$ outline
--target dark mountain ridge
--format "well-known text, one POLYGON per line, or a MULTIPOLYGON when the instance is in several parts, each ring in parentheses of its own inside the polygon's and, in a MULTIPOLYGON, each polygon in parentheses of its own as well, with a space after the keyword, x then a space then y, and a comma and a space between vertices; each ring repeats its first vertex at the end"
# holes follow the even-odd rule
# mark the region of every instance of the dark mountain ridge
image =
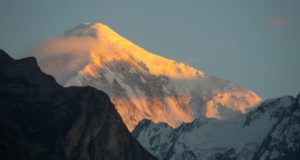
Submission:
POLYGON ((47 160, 65 160, 69 159, 76 160, 135 160, 143 159, 148 160, 155 160, 156 158, 146 151, 130 134, 109 98, 105 93, 91 87, 69 87, 65 88, 57 84, 54 78, 43 73, 38 66, 35 58, 32 57, 16 60, 0 49, 0 151, 0 160, 36 160, 40 159, 47 160))

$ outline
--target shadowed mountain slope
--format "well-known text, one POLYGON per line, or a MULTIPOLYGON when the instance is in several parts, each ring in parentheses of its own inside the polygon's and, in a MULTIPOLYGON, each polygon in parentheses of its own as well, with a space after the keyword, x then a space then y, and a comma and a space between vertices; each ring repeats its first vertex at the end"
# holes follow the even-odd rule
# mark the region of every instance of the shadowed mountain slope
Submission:
POLYGON ((5 160, 37 160, 41 159, 46 160, 105 160, 138 160, 142 159, 151 160, 157 159, 149 153, 132 137, 107 95, 103 92, 91 87, 72 87, 64 88, 56 83, 54 78, 43 73, 37 65, 36 59, 32 57, 16 60, 13 59, 7 54, 0 49, 0 143, 0 159, 5 160))

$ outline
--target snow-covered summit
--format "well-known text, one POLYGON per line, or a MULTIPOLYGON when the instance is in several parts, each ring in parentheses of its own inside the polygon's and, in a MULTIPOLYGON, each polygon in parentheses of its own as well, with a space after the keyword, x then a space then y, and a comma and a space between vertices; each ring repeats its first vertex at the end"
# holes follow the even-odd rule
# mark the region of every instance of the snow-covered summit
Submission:
POLYGON ((83 23, 65 32, 65 36, 61 38, 53 39, 39 45, 33 52, 38 52, 37 56, 41 67, 45 72, 54 76, 61 85, 68 86, 72 85, 83 86, 89 85, 104 91, 109 94, 123 120, 129 129, 133 130, 137 123, 143 119, 149 119, 155 122, 164 122, 173 127, 177 127, 183 122, 191 122, 194 118, 201 117, 206 117, 224 119, 244 113, 261 102, 261 98, 252 91, 240 86, 210 75, 195 68, 174 60, 168 59, 143 49, 114 31, 106 25, 99 23, 83 23))
MULTIPOLYGON (((123 37, 114 31, 108 26, 102 23, 82 23, 69 30, 65 31, 65 36, 67 37, 71 37, 75 36, 80 37, 90 37, 100 39, 105 39, 113 41, 122 40, 126 41, 123 37)), ((128 40, 127 42, 129 42, 128 40)))

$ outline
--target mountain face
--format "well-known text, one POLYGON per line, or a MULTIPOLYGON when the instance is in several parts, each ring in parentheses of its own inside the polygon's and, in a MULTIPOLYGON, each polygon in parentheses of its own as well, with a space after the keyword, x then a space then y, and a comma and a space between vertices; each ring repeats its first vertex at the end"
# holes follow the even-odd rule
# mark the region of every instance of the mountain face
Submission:
POLYGON ((52 75, 57 79, 59 83, 65 86, 91 86, 104 91, 110 96, 118 111, 129 130, 133 130, 139 121, 146 119, 150 119, 155 122, 164 122, 173 127, 177 127, 183 122, 190 122, 199 117, 226 119, 247 111, 261 102, 261 98, 251 91, 222 79, 216 78, 194 68, 179 62, 162 57, 144 50, 115 32, 106 25, 98 23, 92 23, 90 24, 82 24, 66 32, 64 37, 55 39, 42 43, 30 51, 40 53, 36 55, 42 70, 52 75))
POLYGON ((64 88, 57 84, 55 80, 50 76, 43 73, 37 65, 36 59, 32 57, 18 60, 14 60, 0 49, 0 160, 65 160, 69 159, 76 160, 139 160, 141 159, 152 160, 156 159, 139 144, 131 135, 115 109, 108 96, 103 92, 90 87, 72 87, 64 88))
POLYGON ((299 159, 300 155, 300 93, 297 98, 291 96, 287 96, 275 99, 268 100, 249 113, 225 120, 202 118, 195 119, 192 123, 186 123, 175 129, 164 123, 155 124, 149 120, 145 120, 139 123, 132 133, 139 141, 143 146, 160 160, 284 160, 294 160, 299 159))

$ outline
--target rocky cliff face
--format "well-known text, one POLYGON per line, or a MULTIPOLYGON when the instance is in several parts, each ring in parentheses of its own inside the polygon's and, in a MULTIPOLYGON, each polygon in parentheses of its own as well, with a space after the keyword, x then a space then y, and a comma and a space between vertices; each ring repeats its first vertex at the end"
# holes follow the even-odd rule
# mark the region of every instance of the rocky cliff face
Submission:
POLYGON ((254 110, 248 113, 231 119, 225 120, 199 118, 190 123, 183 124, 179 127, 174 129, 165 124, 156 124, 148 120, 141 121, 132 134, 139 140, 141 144, 158 158, 162 160, 280 160, 284 159, 295 160, 299 159, 300 155, 300 93, 296 98, 289 96, 282 97, 265 101, 254 110))
POLYGON ((0 144, 0 159, 33 160, 43 159, 44 160, 61 160, 65 159, 80 160, 138 160, 142 159, 151 160, 157 159, 149 153, 133 138, 119 116, 109 98, 106 94, 91 87, 72 87, 64 88, 57 84, 55 80, 50 76, 43 73, 37 65, 35 58, 27 58, 18 60, 14 60, 1 50, 0 53, 0 144))

